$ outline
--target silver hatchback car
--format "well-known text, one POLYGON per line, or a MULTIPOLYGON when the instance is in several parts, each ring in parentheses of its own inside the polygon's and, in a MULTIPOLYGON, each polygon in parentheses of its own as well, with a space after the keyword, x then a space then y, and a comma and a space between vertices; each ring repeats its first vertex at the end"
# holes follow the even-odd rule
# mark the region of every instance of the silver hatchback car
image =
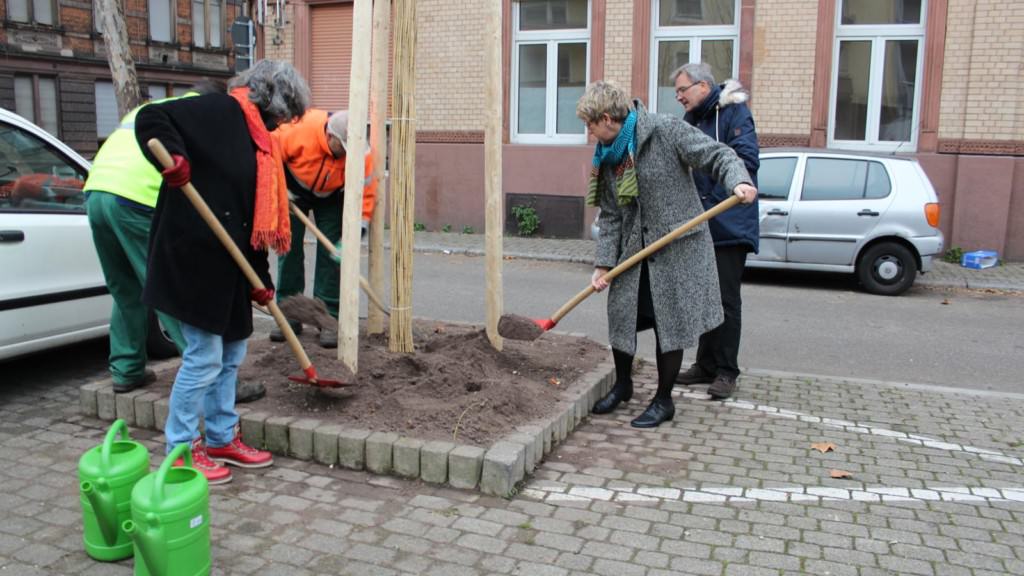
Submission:
POLYGON ((934 257, 943 253, 944 239, 939 226, 940 208, 935 190, 918 162, 914 158, 814 149, 765 149, 760 155, 758 178, 760 217, 760 251, 747 258, 747 267, 854 273, 867 292, 885 295, 899 295, 911 287, 918 272, 929 272, 934 257))

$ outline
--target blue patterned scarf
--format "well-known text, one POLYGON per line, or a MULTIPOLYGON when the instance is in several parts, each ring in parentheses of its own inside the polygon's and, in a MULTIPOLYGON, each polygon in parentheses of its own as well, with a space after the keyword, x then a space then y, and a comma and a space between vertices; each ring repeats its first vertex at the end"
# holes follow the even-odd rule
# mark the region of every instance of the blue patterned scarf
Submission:
POLYGON ((595 149, 586 200, 587 204, 591 206, 599 206, 600 202, 598 195, 600 174, 602 165, 614 165, 616 199, 619 206, 630 204, 636 197, 639 191, 635 168, 635 157, 636 139, 635 130, 638 116, 636 110, 632 110, 624 121, 621 129, 615 140, 609 145, 598 142, 595 149))

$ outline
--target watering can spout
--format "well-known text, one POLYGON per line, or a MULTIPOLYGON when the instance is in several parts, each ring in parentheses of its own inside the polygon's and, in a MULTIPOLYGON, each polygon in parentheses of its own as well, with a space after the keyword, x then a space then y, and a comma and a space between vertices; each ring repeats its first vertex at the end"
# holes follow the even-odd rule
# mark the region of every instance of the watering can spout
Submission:
POLYGON ((161 527, 155 514, 148 514, 146 518, 147 527, 130 520, 123 521, 122 530, 131 538, 141 555, 149 574, 153 576, 166 576, 167 570, 167 544, 163 536, 161 527))
POLYGON ((118 518, 118 511, 112 490, 106 481, 101 478, 94 482, 86 481, 81 482, 80 487, 81 493, 89 500, 94 512, 104 540, 107 546, 114 546, 118 536, 117 524, 118 518))

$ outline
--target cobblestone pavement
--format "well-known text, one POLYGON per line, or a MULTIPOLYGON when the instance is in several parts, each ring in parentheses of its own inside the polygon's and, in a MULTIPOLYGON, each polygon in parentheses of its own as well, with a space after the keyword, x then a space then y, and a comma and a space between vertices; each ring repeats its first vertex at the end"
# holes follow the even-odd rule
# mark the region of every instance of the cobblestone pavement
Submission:
MULTIPOLYGON (((214 574, 488 575, 492 574, 650 576, 674 574, 957 575, 1024 574, 1024 396, 960 393, 922 387, 871 385, 762 373, 742 376, 737 401, 710 402, 701 388, 678 390, 676 420, 656 430, 640 431, 627 426, 653 393, 654 368, 647 363, 638 371, 635 399, 613 415, 592 418, 549 456, 515 498, 508 500, 279 458, 274 469, 236 472, 234 483, 211 489, 214 574), (834 450, 823 454, 810 447, 819 442, 832 442, 834 450), (831 479, 832 469, 848 471, 850 479, 831 479)), ((0 390, 0 575, 130 575, 131 561, 102 565, 82 552, 75 474, 79 454, 101 441, 105 424, 77 414, 78 386, 102 373, 30 381, 21 377, 0 390)), ((133 434, 158 454, 161 437, 139 430, 133 434)))
MULTIPOLYGON (((916 281, 920 285, 943 287, 1024 291, 1024 263, 1005 263, 999 266, 982 270, 969 269, 939 260, 933 263, 933 271, 919 276, 916 281)), ((503 239, 504 255, 508 257, 589 263, 593 261, 594 241, 577 239, 526 238, 509 236, 503 239)), ((415 249, 421 251, 440 252, 460 254, 482 255, 484 251, 484 236, 480 234, 468 234, 429 232, 420 231, 415 233, 415 249)))

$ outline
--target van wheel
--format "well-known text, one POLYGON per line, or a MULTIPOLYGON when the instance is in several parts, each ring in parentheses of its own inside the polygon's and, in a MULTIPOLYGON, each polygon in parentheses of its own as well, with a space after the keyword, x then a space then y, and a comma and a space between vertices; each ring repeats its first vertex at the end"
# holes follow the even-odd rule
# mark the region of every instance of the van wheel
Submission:
POLYGON ((911 287, 916 277, 917 271, 916 261, 910 250, 898 243, 887 242, 874 245, 863 252, 859 258, 856 270, 859 281, 866 291, 873 294, 893 296, 900 295, 911 287))
POLYGON ((147 344, 147 356, 151 359, 161 360, 171 358, 179 355, 177 347, 161 325, 158 317, 154 311, 150 310, 149 312, 147 344))

